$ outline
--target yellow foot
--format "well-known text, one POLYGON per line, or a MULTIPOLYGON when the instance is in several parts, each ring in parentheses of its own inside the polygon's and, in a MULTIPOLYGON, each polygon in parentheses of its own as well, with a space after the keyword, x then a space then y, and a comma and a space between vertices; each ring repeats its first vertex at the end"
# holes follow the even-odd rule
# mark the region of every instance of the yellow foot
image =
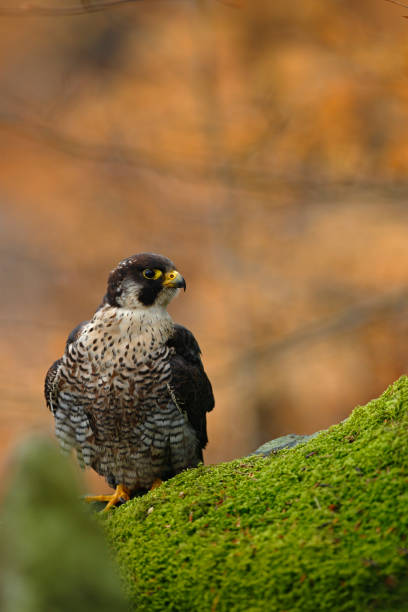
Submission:
POLYGON ((93 502, 97 501, 102 502, 108 502, 106 506, 103 510, 103 513, 119 502, 124 502, 130 500, 130 490, 123 485, 119 484, 116 488, 115 492, 111 495, 107 495, 89 496, 85 497, 85 501, 89 502, 93 502))
POLYGON ((160 478, 158 478, 154 480, 150 488, 150 490, 152 490, 159 487, 163 482, 160 478))

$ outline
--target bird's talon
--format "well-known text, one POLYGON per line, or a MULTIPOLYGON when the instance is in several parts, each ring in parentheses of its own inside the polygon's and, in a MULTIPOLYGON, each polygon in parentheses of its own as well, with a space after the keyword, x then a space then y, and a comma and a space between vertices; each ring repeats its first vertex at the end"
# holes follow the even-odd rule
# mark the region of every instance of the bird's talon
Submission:
POLYGON ((118 485, 114 493, 110 495, 106 495, 90 496, 85 497, 85 501, 90 502, 107 502, 107 504, 102 511, 103 512, 107 511, 113 506, 120 502, 124 503, 130 499, 130 490, 123 485, 118 485))

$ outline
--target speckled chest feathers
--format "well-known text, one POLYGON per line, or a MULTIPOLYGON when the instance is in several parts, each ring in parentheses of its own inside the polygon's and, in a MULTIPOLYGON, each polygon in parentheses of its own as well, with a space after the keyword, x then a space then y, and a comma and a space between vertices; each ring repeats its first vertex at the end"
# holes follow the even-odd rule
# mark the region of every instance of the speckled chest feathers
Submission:
POLYGON ((56 432, 62 446, 66 448, 75 447, 81 463, 92 467, 106 478, 112 487, 121 482, 132 489, 149 488, 156 478, 165 479, 184 468, 196 465, 200 458, 199 446, 194 432, 172 388, 171 357, 175 352, 168 342, 174 331, 174 325, 166 310, 160 306, 136 309, 117 308, 106 303, 81 330, 75 342, 68 344, 57 374, 58 402, 55 408, 56 432))

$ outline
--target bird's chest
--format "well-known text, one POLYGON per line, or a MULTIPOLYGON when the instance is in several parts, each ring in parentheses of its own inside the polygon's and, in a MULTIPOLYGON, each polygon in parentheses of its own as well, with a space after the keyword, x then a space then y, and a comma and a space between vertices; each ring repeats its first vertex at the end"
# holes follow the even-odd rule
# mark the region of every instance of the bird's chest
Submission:
POLYGON ((171 378, 170 353, 173 349, 169 348, 166 343, 168 335, 162 325, 151 323, 143 326, 135 325, 133 321, 124 318, 106 323, 92 322, 78 341, 68 350, 65 362, 68 376, 86 403, 92 402, 92 411, 97 413, 110 412, 130 413, 136 410, 140 416, 142 412, 151 412, 168 400, 168 389, 171 378))
POLYGON ((104 397, 110 405, 114 405, 118 408, 123 407, 134 407, 141 411, 150 411, 168 398, 168 387, 171 377, 171 370, 169 356, 169 348, 165 346, 156 346, 139 351, 137 345, 130 353, 126 343, 123 349, 118 347, 115 353, 102 363, 101 372, 98 378, 98 384, 104 397))

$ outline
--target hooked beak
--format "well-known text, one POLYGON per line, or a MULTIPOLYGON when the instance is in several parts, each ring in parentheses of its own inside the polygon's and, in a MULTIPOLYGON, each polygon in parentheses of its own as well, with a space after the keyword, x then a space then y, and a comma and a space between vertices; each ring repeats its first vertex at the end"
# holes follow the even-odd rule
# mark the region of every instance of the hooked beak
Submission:
POLYGON ((186 283, 184 279, 180 273, 176 270, 172 270, 172 271, 165 273, 163 282, 162 283, 163 287, 182 288, 186 291, 186 283))

